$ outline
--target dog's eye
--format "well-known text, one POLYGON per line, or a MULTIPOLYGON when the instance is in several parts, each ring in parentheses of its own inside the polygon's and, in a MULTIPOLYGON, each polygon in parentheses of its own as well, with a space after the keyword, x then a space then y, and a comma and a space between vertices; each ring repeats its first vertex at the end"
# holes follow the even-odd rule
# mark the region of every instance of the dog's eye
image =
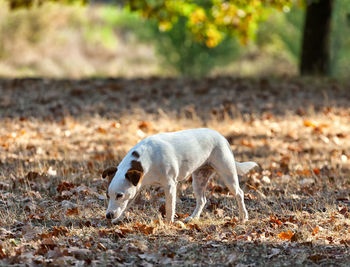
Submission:
POLYGON ((117 193, 116 195, 116 199, 119 199, 123 197, 123 194, 121 193, 117 193))

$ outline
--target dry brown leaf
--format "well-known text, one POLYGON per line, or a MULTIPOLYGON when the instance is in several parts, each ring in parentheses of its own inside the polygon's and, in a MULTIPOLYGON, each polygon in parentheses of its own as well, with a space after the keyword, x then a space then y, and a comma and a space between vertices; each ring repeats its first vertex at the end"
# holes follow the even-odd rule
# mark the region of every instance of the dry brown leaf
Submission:
POLYGON ((313 122, 308 120, 304 120, 303 123, 304 126, 306 127, 310 127, 314 128, 318 126, 313 122))
POLYGON ((145 225, 145 224, 136 223, 135 226, 133 226, 134 229, 141 232, 146 235, 149 235, 154 233, 155 229, 155 227, 145 225))
POLYGON ((69 216, 74 215, 78 215, 79 213, 79 211, 77 207, 75 208, 67 209, 66 214, 67 215, 69 216))
POLYGON ((348 207, 345 206, 345 207, 340 208, 339 213, 345 216, 347 215, 348 211, 348 207))
POLYGON ((151 122, 149 122, 143 121, 139 123, 138 126, 139 129, 145 132, 147 132, 151 130, 152 130, 152 126, 151 122))
POLYGON ((184 214, 180 213, 176 213, 176 217, 182 219, 189 217, 189 214, 187 213, 184 214))
POLYGON ((294 233, 289 230, 286 232, 282 232, 278 234, 278 237, 283 240, 291 240, 294 235, 294 233))
POLYGON ((67 235, 69 233, 69 229, 68 231, 67 227, 63 226, 53 226, 52 229, 53 227, 51 234, 52 232, 52 236, 56 236, 56 237, 60 235, 67 235))
POLYGON ((77 184, 72 183, 64 181, 63 182, 57 185, 57 192, 61 193, 61 192, 65 191, 69 191, 73 188, 77 186, 77 184))
POLYGON ((254 145, 250 142, 244 139, 239 143, 242 145, 250 148, 254 148, 254 145))
POLYGON ((313 227, 312 235, 316 235, 319 231, 319 227, 317 225, 314 229, 313 227))
POLYGON ((8 257, 8 256, 5 252, 1 244, 0 245, 0 259, 3 259, 8 257))
POLYGON ((188 227, 192 230, 202 231, 201 230, 201 228, 197 225, 199 224, 188 224, 188 227))
POLYGON ((107 130, 103 129, 105 128, 99 127, 95 130, 99 133, 104 134, 108 133, 107 132, 107 130))
POLYGON ((311 175, 311 171, 308 169, 305 169, 301 170, 297 170, 296 173, 301 176, 310 176, 311 175))
POLYGON ((273 224, 274 226, 274 224, 280 226, 283 224, 282 221, 280 221, 276 216, 272 216, 271 214, 269 222, 273 224))
POLYGON ((316 168, 314 168, 313 171, 315 175, 319 175, 321 173, 320 169, 316 168))

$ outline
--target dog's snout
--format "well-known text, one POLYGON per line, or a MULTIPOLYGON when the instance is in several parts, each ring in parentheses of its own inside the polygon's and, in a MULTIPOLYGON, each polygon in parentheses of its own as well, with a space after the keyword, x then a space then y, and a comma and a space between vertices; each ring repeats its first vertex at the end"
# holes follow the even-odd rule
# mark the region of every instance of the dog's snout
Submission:
POLYGON ((106 215, 106 218, 109 220, 113 219, 113 214, 110 212, 109 211, 106 215))

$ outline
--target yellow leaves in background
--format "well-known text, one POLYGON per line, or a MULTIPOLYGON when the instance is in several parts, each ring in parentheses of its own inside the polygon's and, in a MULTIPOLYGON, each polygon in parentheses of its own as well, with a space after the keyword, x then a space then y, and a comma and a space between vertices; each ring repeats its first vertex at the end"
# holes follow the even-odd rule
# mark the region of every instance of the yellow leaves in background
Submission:
POLYGON ((205 11, 203 8, 196 8, 190 15, 189 19, 189 23, 193 25, 196 25, 205 22, 205 21, 207 18, 205 11))
POLYGON ((198 42, 203 42, 208 47, 215 47, 223 40, 225 35, 236 35, 243 44, 247 43, 249 39, 254 38, 258 22, 262 20, 269 9, 275 8, 281 11, 290 9, 292 2, 291 0, 263 1, 256 0, 244 1, 224 1, 220 0, 206 1, 202 4, 200 1, 168 0, 151 1, 143 0, 128 0, 129 8, 133 11, 139 12, 145 17, 149 19, 156 19, 160 30, 165 31, 170 30, 180 17, 188 18, 187 29, 198 42))
POLYGON ((168 21, 161 21, 158 23, 158 27, 160 31, 167 31, 171 29, 172 27, 172 23, 168 21))
POLYGON ((217 28, 213 26, 212 26, 208 28, 206 32, 206 43, 207 47, 214 47, 218 45, 221 41, 223 39, 223 35, 219 32, 217 28))

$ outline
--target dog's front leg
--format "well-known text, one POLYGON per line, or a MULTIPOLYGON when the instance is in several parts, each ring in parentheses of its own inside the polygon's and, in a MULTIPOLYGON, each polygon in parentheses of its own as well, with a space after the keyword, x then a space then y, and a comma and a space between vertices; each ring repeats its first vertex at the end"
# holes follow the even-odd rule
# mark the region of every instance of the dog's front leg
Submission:
POLYGON ((166 218, 169 223, 172 222, 174 222, 175 211, 176 205, 176 183, 174 182, 172 182, 165 187, 166 205, 166 218))

